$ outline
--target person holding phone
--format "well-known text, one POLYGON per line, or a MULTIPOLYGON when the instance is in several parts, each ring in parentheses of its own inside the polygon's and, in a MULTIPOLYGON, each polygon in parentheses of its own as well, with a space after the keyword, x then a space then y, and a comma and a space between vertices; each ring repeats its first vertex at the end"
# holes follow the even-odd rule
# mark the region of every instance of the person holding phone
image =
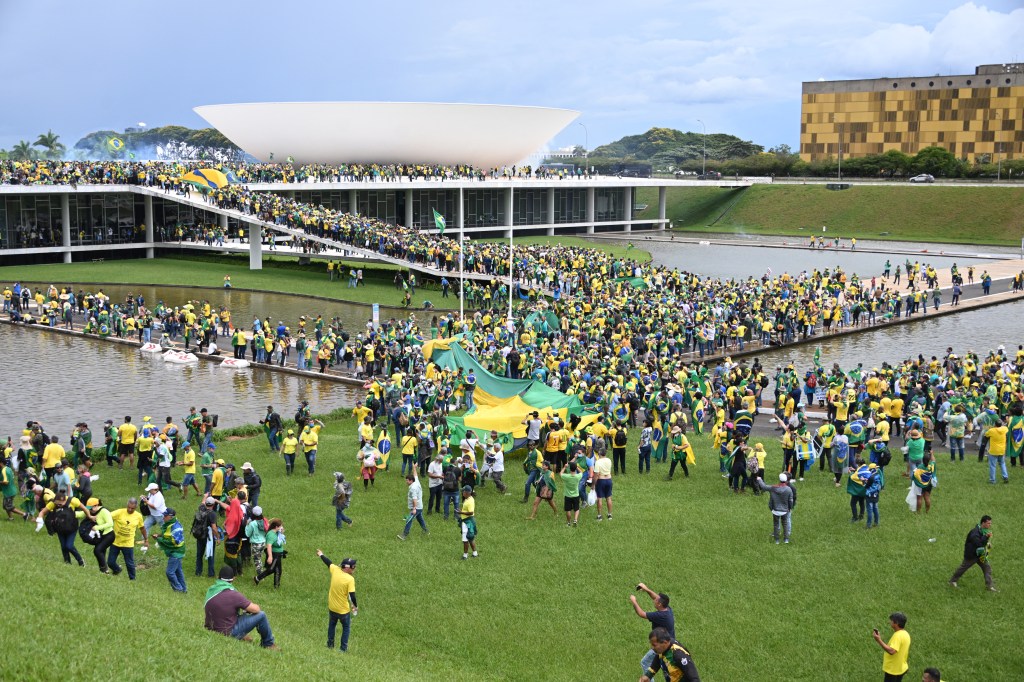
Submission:
POLYGON ((902 612, 895 612, 888 617, 893 633, 888 642, 884 642, 877 627, 872 630, 873 638, 883 650, 883 664, 884 682, 901 682, 908 668, 908 659, 911 637, 905 630, 907 618, 902 612))

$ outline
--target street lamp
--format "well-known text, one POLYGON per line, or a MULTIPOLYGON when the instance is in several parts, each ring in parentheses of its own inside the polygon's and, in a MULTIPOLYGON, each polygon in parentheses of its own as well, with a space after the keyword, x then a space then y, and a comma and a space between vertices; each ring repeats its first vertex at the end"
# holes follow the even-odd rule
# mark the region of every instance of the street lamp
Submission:
POLYGON ((702 125, 703 137, 703 144, 702 167, 702 176, 706 175, 706 126, 702 120, 698 119, 698 122, 702 125))
POLYGON ((587 127, 581 122, 577 123, 583 127, 584 127, 585 133, 585 174, 589 174, 589 165, 588 161, 589 157, 589 133, 587 127))

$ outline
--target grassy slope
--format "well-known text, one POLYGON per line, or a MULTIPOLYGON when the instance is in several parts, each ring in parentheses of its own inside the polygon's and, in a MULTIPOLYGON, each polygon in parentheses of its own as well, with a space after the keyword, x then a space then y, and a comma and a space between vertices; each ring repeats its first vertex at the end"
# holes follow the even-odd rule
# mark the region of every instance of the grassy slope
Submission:
MULTIPOLYGON (((1002 245, 1019 245, 1024 214, 1024 188, 913 186, 856 186, 846 191, 831 191, 820 185, 755 185, 745 191, 743 197, 711 230, 715 232, 784 235, 807 235, 827 224, 830 233, 846 237, 1002 245)), ((725 190, 669 188, 667 214, 681 228, 705 232, 727 203, 725 190)), ((645 197, 651 207, 648 211, 656 210, 656 192, 652 192, 653 201, 645 197)))
MULTIPOLYGON (((266 653, 202 630, 202 599, 209 580, 193 577, 194 546, 185 558, 189 595, 173 595, 159 566, 141 572, 137 583, 99 575, 89 552, 85 569, 61 564, 56 540, 21 523, 4 524, 0 545, 5 584, 32 594, 32 641, 61 641, 64 672, 92 680, 102 666, 105 676, 128 680, 194 678, 207 673, 214 657, 266 671, 265 679, 312 679, 342 668, 356 678, 454 680, 635 679, 647 631, 626 600, 638 580, 672 596, 680 638, 691 648, 705 680, 745 680, 768 660, 780 661, 791 680, 862 680, 876 677, 882 653, 870 638, 870 627, 885 628, 887 613, 903 609, 910 618, 912 673, 934 664, 952 679, 1012 679, 1024 666, 1024 656, 1016 646, 991 646, 991 633, 1012 632, 1024 601, 1012 577, 1024 569, 1021 547, 1009 530, 1019 487, 987 486, 985 468, 973 461, 939 467, 942 481, 930 516, 915 517, 906 512, 903 481, 896 477, 881 497, 882 529, 869 532, 848 522, 848 496, 815 471, 801 486, 792 546, 776 547, 767 540, 771 525, 765 499, 728 494, 707 437, 695 439, 699 463, 690 478, 664 482, 665 465, 655 465, 655 474, 615 479, 615 521, 597 524, 588 509, 579 528, 569 529, 542 509, 536 522, 525 522, 526 508, 518 503, 523 477, 518 461, 509 461, 507 476, 513 496, 498 497, 491 486, 478 495, 481 558, 463 563, 455 527, 427 516, 433 534, 399 542, 406 491, 396 470, 380 477, 374 491, 357 490, 350 512, 356 527, 338 532, 333 527, 330 472, 339 468, 354 476, 352 419, 331 421, 322 437, 318 475, 285 477, 260 438, 223 444, 218 453, 237 464, 251 459, 264 479, 263 508, 287 521, 289 552, 281 590, 251 584, 249 572, 238 586, 267 611, 283 652, 266 653), (359 558, 357 581, 361 607, 348 656, 325 650, 327 572, 313 553, 319 547, 337 562, 347 554, 359 558), (995 575, 1004 592, 984 593, 979 570, 973 568, 956 592, 944 584, 961 558, 963 536, 983 512, 995 516, 995 575), (70 637, 65 629, 72 622, 87 627, 87 636, 70 637), (117 641, 116 655, 104 656, 104 646, 117 641), (56 586, 66 580, 76 580, 74 590, 56 586), (61 610, 66 617, 40 617, 61 610)), ((15 646, 15 628, 2 630, 6 669, 22 671, 20 679, 57 680, 56 671, 39 666, 34 647, 15 646)), ((137 491, 133 476, 99 465, 98 493, 115 505, 137 491)), ((778 448, 768 438, 770 472, 782 462, 778 448)), ((170 496, 188 526, 195 500, 182 504, 170 496)), ((628 448, 630 466, 635 465, 635 432, 628 448)))
MULTIPOLYGON (((31 281, 53 282, 59 286, 63 282, 83 282, 165 284, 222 287, 224 275, 230 275, 234 287, 304 295, 325 296, 341 300, 396 306, 401 305, 402 295, 391 282, 392 272, 383 272, 383 279, 365 279, 366 285, 355 289, 348 288, 343 281, 328 282, 325 263, 315 261, 309 266, 299 266, 296 262, 264 261, 264 270, 250 272, 247 260, 233 257, 206 257, 185 259, 171 258, 141 259, 77 263, 0 267, 0 282, 31 281)), ((438 295, 427 295, 440 308, 445 301, 438 295)), ((421 304, 424 296, 418 291, 413 304, 421 304)))

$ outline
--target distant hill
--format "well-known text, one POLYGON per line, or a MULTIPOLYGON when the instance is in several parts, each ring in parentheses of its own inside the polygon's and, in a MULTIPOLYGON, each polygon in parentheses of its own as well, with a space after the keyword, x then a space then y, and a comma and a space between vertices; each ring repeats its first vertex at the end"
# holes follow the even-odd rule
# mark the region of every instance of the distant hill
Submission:
POLYGON ((608 144, 600 146, 590 152, 593 157, 627 159, 650 162, 656 167, 679 166, 688 161, 699 161, 704 157, 705 142, 707 160, 723 161, 748 157, 764 151, 764 147, 728 134, 710 134, 705 137, 701 132, 683 132, 675 129, 654 127, 642 134, 627 136, 608 144))

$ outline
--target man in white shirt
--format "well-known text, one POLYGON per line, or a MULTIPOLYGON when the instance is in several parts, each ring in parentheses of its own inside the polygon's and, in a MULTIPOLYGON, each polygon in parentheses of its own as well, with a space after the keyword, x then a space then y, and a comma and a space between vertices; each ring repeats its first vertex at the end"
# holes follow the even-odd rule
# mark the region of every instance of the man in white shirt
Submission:
POLYGON ((157 526, 161 524, 163 520, 163 513, 166 508, 165 498, 160 491, 160 486, 155 483, 150 483, 146 488, 146 495, 141 496, 141 500, 148 506, 150 511, 149 515, 145 517, 144 526, 147 536, 152 526, 157 526))
POLYGON ((539 442, 542 425, 538 412, 534 411, 521 422, 527 427, 527 432, 526 437, 528 441, 528 447, 531 448, 539 442))
POLYGON ((166 434, 160 434, 159 439, 159 444, 156 450, 157 476, 157 484, 161 486, 165 485, 180 488, 179 484, 175 484, 171 479, 171 468, 174 464, 173 457, 166 434))
MULTIPOLYGON (((499 441, 492 443, 490 451, 485 454, 485 465, 500 494, 508 495, 505 485, 502 480, 504 469, 504 456, 502 447, 499 441)), ((480 487, 484 487, 482 481, 480 487)))
POLYGON ((406 524, 403 532, 397 536, 399 540, 406 540, 411 529, 414 520, 419 523, 425 535, 429 534, 422 512, 422 488, 417 476, 416 468, 414 466, 405 477, 408 488, 407 500, 409 513, 406 519, 406 524))
POLYGON ((443 468, 442 463, 443 455, 439 452, 430 463, 427 468, 427 473, 429 480, 429 496, 427 508, 427 515, 432 514, 435 509, 440 513, 441 509, 443 474, 443 468))

